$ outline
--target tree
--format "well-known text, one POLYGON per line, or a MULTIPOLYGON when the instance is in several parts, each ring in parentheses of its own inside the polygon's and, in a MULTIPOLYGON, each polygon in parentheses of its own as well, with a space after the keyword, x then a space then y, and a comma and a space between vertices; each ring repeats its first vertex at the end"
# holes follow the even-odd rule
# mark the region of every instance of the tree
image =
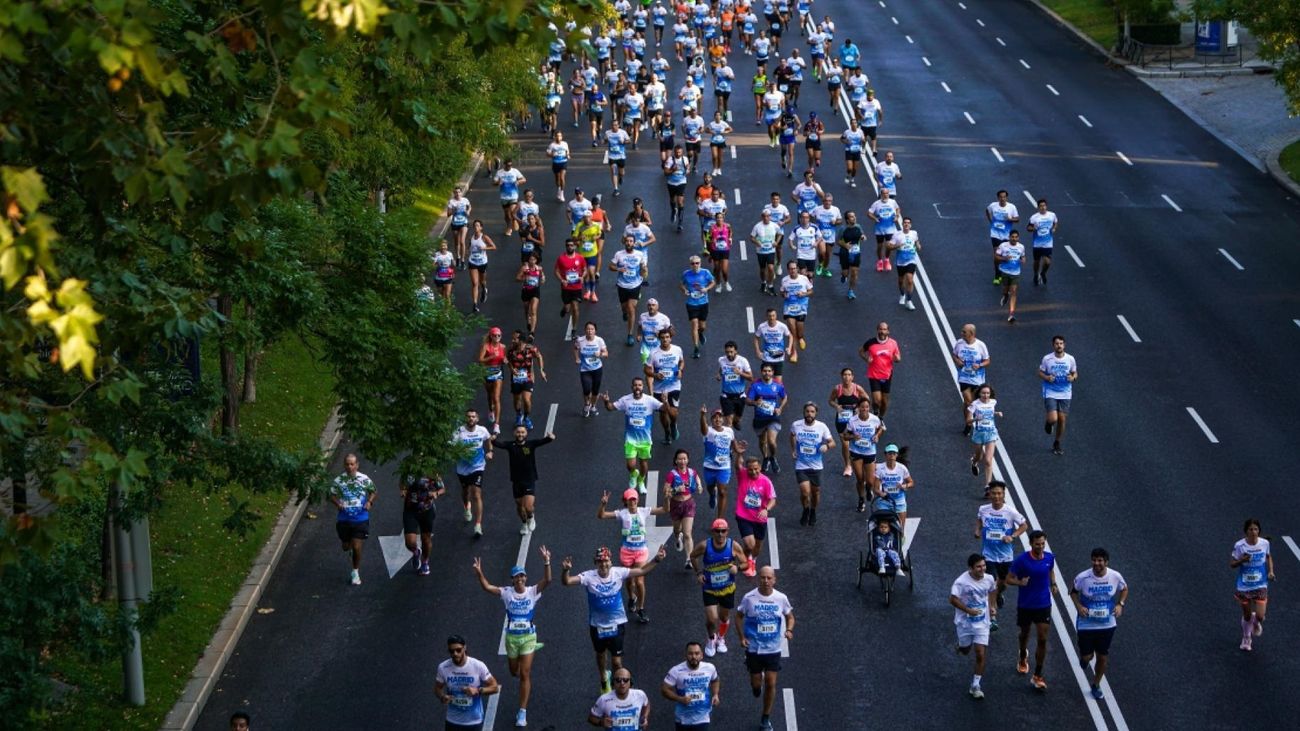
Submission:
POLYGON ((1288 102, 1288 110, 1291 115, 1300 115, 1300 3, 1290 0, 1197 0, 1194 7, 1197 17, 1225 20, 1235 20, 1245 26, 1258 41, 1260 57, 1276 66, 1274 80, 1285 92, 1288 102))

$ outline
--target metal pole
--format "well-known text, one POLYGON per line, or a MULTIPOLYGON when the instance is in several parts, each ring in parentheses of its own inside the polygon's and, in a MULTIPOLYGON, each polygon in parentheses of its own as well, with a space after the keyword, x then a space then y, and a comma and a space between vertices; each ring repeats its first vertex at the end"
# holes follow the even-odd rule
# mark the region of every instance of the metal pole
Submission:
POLYGON ((129 636, 130 644, 123 652, 123 675, 125 700, 135 706, 143 706, 145 702, 145 692, 142 662, 142 652, 139 632, 135 624, 138 617, 138 599, 131 531, 118 523, 116 514, 121 502, 121 488, 116 484, 112 491, 110 511, 115 552, 115 576, 120 610, 126 621, 130 623, 129 636))

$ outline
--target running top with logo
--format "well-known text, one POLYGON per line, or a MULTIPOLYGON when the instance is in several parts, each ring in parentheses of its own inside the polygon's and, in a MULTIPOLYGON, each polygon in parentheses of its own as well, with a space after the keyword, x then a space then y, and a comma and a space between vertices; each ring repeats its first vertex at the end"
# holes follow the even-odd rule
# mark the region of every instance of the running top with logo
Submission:
POLYGON ((1022 264, 1025 254, 1025 248, 1023 244, 1005 241, 996 247, 996 254, 1007 259, 998 261, 998 269, 1002 274, 1010 276, 1020 276, 1022 269, 1022 264))
POLYGON ((865 133, 860 127, 856 129, 851 128, 846 130, 842 133, 841 138, 845 146, 845 151, 849 153, 861 153, 866 139, 865 133))
POLYGON ((1029 218, 1029 225, 1033 232, 1032 243, 1033 248, 1052 248, 1054 243, 1053 236, 1053 229, 1057 223, 1057 217, 1055 213, 1049 211, 1045 213, 1036 212, 1029 218))
POLYGON ((1054 568, 1054 554, 1044 550, 1043 558, 1037 559, 1029 552, 1022 553, 1013 561, 1010 571, 1017 577, 1028 580, 1028 584, 1019 587, 1017 598, 1017 607, 1025 609, 1042 609, 1051 607, 1051 598, 1052 572, 1054 568))
MULTIPOLYGON (((784 228, 790 219, 790 212, 787 206, 780 204, 773 205, 769 203, 764 206, 763 211, 768 213, 771 222, 778 227, 778 233, 784 236, 784 228)), ((766 253, 761 251, 759 253, 766 253)))
POLYGON ((664 168, 666 179, 666 184, 670 186, 685 186, 687 179, 687 175, 688 161, 683 157, 669 157, 664 163, 664 168))
POLYGON ((354 477, 345 473, 339 476, 334 481, 330 493, 342 504, 338 514, 338 522, 347 523, 361 523, 369 520, 369 516, 366 504, 369 495, 375 492, 374 484, 367 475, 358 472, 354 477))
POLYGON ((719 549, 714 546, 713 539, 709 538, 705 542, 705 546, 702 561, 705 582, 703 589, 704 593, 716 596, 725 596, 733 594, 735 590, 735 575, 733 571, 735 556, 733 539, 727 538, 723 547, 719 549))
POLYGON ((876 170, 879 183, 881 188, 890 191, 891 197, 897 194, 896 185, 897 178, 902 174, 897 164, 888 162, 882 160, 877 163, 876 170))
POLYGON ((959 609, 954 610, 954 622, 960 630, 973 631, 990 629, 990 617, 988 613, 988 596, 996 588, 996 581, 993 576, 986 574, 979 580, 974 579, 969 572, 963 572, 954 582, 950 590, 950 595, 957 597, 959 601, 969 609, 978 610, 979 614, 971 615, 959 609))
POLYGON ((916 230, 905 231, 900 230, 893 235, 891 242, 899 247, 896 251, 895 264, 899 267, 915 264, 918 258, 917 247, 919 236, 916 230))
POLYGON ((792 613, 792 606, 785 594, 774 589, 766 597, 756 587, 745 595, 734 611, 744 616, 743 633, 748 642, 747 654, 776 654, 781 652, 781 644, 786 628, 786 616, 792 613))
POLYGON ((484 470, 486 466, 485 446, 492 438, 490 433, 482 424, 470 429, 462 425, 453 433, 452 442, 468 452, 465 456, 457 460, 455 468, 458 475, 467 476, 484 470))
POLYGON ((997 405, 997 399, 990 399, 986 401, 976 399, 966 408, 972 417, 972 422, 975 436, 984 438, 978 443, 987 443, 997 437, 996 419, 997 405))
POLYGON ((653 441, 652 428, 652 415, 661 408, 662 404, 648 394, 643 393, 639 400, 629 393, 621 397, 613 404, 616 409, 623 412, 625 417, 625 443, 641 447, 650 447, 653 441))
POLYGON ((886 463, 882 462, 875 465, 875 474, 877 481, 886 497, 887 501, 897 501, 901 503, 906 499, 902 486, 910 477, 910 472, 907 466, 897 462, 892 469, 886 463))
POLYGON ((1014 544, 1005 542, 1003 538, 1010 536, 1026 522, 1024 516, 1005 504, 1001 509, 994 509, 991 503, 980 507, 978 512, 981 534, 981 553, 987 561, 995 563, 1011 563, 1014 558, 1014 544))
POLYGON ((748 470, 741 470, 738 476, 737 485, 736 517, 755 523, 760 523, 764 522, 760 514, 775 497, 775 488, 767 475, 761 473, 756 477, 750 477, 748 470))
POLYGON ((796 251, 796 258, 805 261, 815 261, 817 257, 817 245, 821 236, 820 231, 814 224, 805 226, 801 225, 795 228, 792 234, 794 247, 796 251))
POLYGON ((635 290, 642 286, 644 279, 642 273, 645 262, 645 254, 634 248, 630 251, 624 249, 615 253, 612 262, 617 269, 618 274, 616 283, 620 289, 635 290))
POLYGON ((701 661, 696 669, 692 670, 685 661, 670 668, 662 683, 675 689, 676 693, 689 699, 688 704, 676 703, 674 714, 675 722, 680 726, 706 725, 711 721, 712 699, 711 683, 718 680, 717 670, 712 663, 701 661))
POLYGON ((468 225, 468 212, 470 209, 470 201, 465 198, 451 198, 447 206, 451 211, 451 225, 456 226, 464 226, 468 225))
POLYGON ((676 345, 669 345, 666 350, 662 345, 651 350, 647 363, 660 379, 654 381, 652 385, 652 392, 656 394, 663 394, 681 390, 682 386, 681 380, 684 357, 682 349, 676 345))
POLYGON ((780 362, 785 361, 787 342, 791 335, 789 328, 784 323, 779 321, 774 324, 769 323, 765 320, 755 328, 755 334, 758 338, 762 347, 762 362, 780 362))
POLYGON ((641 332, 642 349, 657 348, 659 343, 658 334, 663 329, 671 326, 671 322, 667 315, 660 312, 652 315, 648 312, 639 314, 638 322, 641 332))
POLYGON ((651 229, 643 220, 634 224, 625 225, 624 234, 633 236, 635 249, 645 255, 648 264, 648 254, 647 249, 649 240, 653 233, 651 229))
POLYGON ((898 344, 891 336, 882 341, 877 337, 868 341, 864 345, 869 357, 866 375, 868 379, 886 381, 891 379, 895 358, 900 351, 898 344))
POLYGON ((626 159, 626 145, 630 141, 630 137, 625 130, 621 129, 610 129, 605 132, 605 139, 608 150, 608 157, 610 161, 626 159))
POLYGON ((433 262, 435 279, 441 282, 447 282, 453 279, 455 275, 455 255, 449 251, 438 251, 433 256, 433 262))
POLYGON ((1015 204, 1008 202, 1004 207, 996 202, 989 204, 987 211, 991 219, 990 224, 990 237, 999 240, 1007 240, 1012 229, 1012 220, 1019 217, 1018 210, 1015 204))
POLYGON ((603 369, 603 362, 599 354, 606 349, 605 341, 599 335, 590 340, 584 336, 575 341, 575 347, 578 352, 580 372, 589 372, 603 369))
POLYGON ((612 566, 607 577, 602 578, 596 569, 581 572, 577 577, 579 582, 587 591, 589 618, 589 624, 600 632, 608 632, 609 637, 616 633, 619 625, 627 623, 627 618, 621 592, 630 570, 620 566, 612 566))
POLYGON ((795 470, 815 470, 819 471, 823 469, 822 445, 828 442, 835 443, 832 434, 828 426, 820 420, 815 420, 810 424, 802 418, 791 426, 791 432, 796 446, 795 463, 795 470))
POLYGON ((1076 627, 1079 631, 1113 629, 1116 625, 1114 610, 1119 594, 1128 588, 1126 582, 1119 572, 1106 568, 1102 576, 1097 576, 1092 569, 1085 570, 1076 576, 1073 583, 1074 589, 1079 592, 1079 600, 1087 611, 1078 615, 1076 627))
POLYGON ((879 123, 879 118, 882 111, 882 106, 879 100, 875 98, 868 99, 864 98, 858 102, 857 106, 860 113, 862 127, 869 128, 877 127, 879 123))
POLYGON ((812 211, 812 219, 816 224, 823 242, 830 243, 836 239, 836 227, 843 219, 840 209, 833 205, 828 207, 824 203, 812 211))
POLYGON ((980 364, 989 359, 989 352, 986 345, 981 340, 977 339, 972 343, 968 343, 965 339, 959 338, 954 343, 952 350, 954 356, 964 364, 958 370, 958 383, 978 386, 985 384, 986 374, 986 368, 980 364))
POLYGON ((1059 400, 1068 400, 1072 398, 1072 382, 1068 379, 1069 374, 1077 373, 1077 367, 1074 357, 1067 353, 1058 359, 1054 352, 1044 356, 1040 365, 1040 372, 1052 376, 1052 381, 1042 381, 1042 394, 1044 398, 1051 398, 1059 400))
POLYGON ((511 373, 511 380, 513 384, 528 384, 532 382, 533 378, 532 368, 537 352, 536 348, 529 344, 525 344, 521 347, 510 351, 508 356, 511 373))
POLYGON ((458 665, 450 658, 441 662, 436 669, 436 681, 444 685, 445 691, 450 698, 446 713, 446 721, 451 724, 470 727, 480 726, 484 721, 484 706, 482 694, 471 695, 466 691, 470 688, 480 689, 493 677, 486 665, 478 659, 466 657, 462 665, 458 665))
POLYGON ((782 233, 779 225, 771 220, 765 224, 760 220, 751 230, 751 236, 755 242, 756 253, 763 255, 771 255, 775 253, 777 236, 782 233))
POLYGON ((537 632, 533 622, 537 603, 543 594, 534 586, 527 586, 523 593, 517 593, 513 586, 499 587, 499 594, 506 609, 506 633, 513 635, 529 635, 537 632))
POLYGON ((592 201, 584 198, 577 198, 575 197, 566 204, 569 211, 571 222, 575 226, 581 222, 587 213, 591 213, 594 207, 592 201))
POLYGON ((851 454, 869 457, 876 455, 879 433, 883 428, 883 423, 877 415, 872 412, 865 420, 860 418, 855 414, 849 421, 845 431, 849 436, 849 449, 851 454))
POLYGON ((647 549, 647 530, 653 519, 649 508, 639 507, 634 511, 623 508, 614 511, 615 516, 621 521, 621 534, 622 548, 632 551, 642 551, 647 549))
POLYGON ((818 187, 815 183, 811 184, 801 182, 794 187, 793 191, 793 195, 797 200, 798 213, 807 212, 811 213, 814 208, 821 204, 821 195, 818 187))
POLYGON ((722 356, 718 358, 719 371, 721 378, 721 394, 731 397, 743 395, 747 387, 746 380, 742 373, 753 373, 748 360, 743 356, 737 355, 734 361, 722 356))
POLYGON ((557 258, 556 267, 562 289, 572 291, 580 290, 583 284, 582 275, 586 267, 585 259, 576 252, 572 255, 562 254, 557 258))
POLYGON ((783 309, 783 315, 790 317, 806 316, 808 314, 809 294, 812 288, 812 284, 807 277, 800 273, 792 277, 788 275, 782 278, 780 285, 780 291, 784 294, 783 309))
POLYGON ((504 203, 515 202, 519 199, 519 183, 524 177, 517 168, 503 169, 497 171, 494 177, 494 181, 498 184, 500 200, 504 203))
POLYGON ((697 307, 709 304, 709 294, 707 287, 715 282, 712 272, 702 268, 697 271, 692 269, 685 270, 681 277, 681 284, 686 290, 686 302, 689 307, 697 307))
POLYGON ((627 691, 627 698, 619 699, 614 690, 599 696, 590 711, 591 715, 601 719, 610 719, 611 723, 609 727, 621 731, 644 731, 641 722, 642 712, 649 702, 645 693, 638 689, 632 688, 627 691))
POLYGON ((893 199, 885 200, 878 199, 872 203, 869 212, 876 220, 874 226, 874 234, 880 236, 891 236, 898 231, 899 206, 893 199))
POLYGON ((679 499, 686 499, 692 496, 699 478, 698 472, 689 466, 685 471, 674 468, 669 471, 665 479, 665 485, 671 497, 679 499))
POLYGON ((735 439, 735 432, 730 426, 723 426, 721 430, 714 429, 710 426, 704 437, 704 443, 705 453, 703 465, 707 470, 729 471, 731 467, 731 455, 732 445, 735 439))
POLYGON ((1268 585, 1267 566, 1267 558, 1270 552, 1270 542, 1264 538, 1258 538, 1256 543, 1252 545, 1244 538, 1237 541, 1232 552, 1232 558, 1236 560, 1249 556, 1249 560, 1239 566, 1236 581, 1236 590, 1243 593, 1266 589, 1268 585))

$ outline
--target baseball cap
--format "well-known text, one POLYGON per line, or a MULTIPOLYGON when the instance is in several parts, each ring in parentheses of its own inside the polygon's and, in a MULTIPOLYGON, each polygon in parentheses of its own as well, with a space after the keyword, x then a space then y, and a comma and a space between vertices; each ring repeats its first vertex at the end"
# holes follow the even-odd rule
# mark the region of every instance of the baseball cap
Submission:
POLYGON ((494 326, 489 329, 489 335, 502 335, 502 330, 498 327, 494 326))
POLYGON ((899 447, 895 444, 888 444, 885 448, 885 453, 899 453, 899 447))
POLYGON ((598 562, 611 560, 611 555, 609 549, 603 546, 597 549, 594 556, 594 560, 598 562))
POLYGON ((519 565, 515 565, 517 566, 512 567, 510 574, 511 578, 522 575, 526 575, 526 571, 524 567, 519 565))
POLYGON ((629 488, 625 490, 622 496, 624 500, 639 499, 639 495, 638 491, 634 488, 629 488))
POLYGON ((817 112, 813 111, 809 111, 809 118, 810 120, 819 118, 818 117, 817 112))
POLYGON ((728 529, 728 524, 725 518, 716 518, 711 525, 711 529, 716 530, 723 530, 728 529))

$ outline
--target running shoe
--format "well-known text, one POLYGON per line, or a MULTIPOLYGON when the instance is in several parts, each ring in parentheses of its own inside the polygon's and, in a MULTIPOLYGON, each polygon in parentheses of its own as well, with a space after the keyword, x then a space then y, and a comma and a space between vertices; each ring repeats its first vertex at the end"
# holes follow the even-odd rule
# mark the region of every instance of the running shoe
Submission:
POLYGON ((801 350, 806 349, 806 341, 803 337, 799 338, 799 347, 801 350))
POLYGON ((534 428, 533 422, 530 416, 525 416, 523 420, 524 426, 530 430, 534 428))
POLYGON ((980 471, 978 460, 977 458, 973 457, 970 462, 970 468, 973 476, 978 476, 980 471))
POLYGON ((648 624, 650 620, 649 619, 644 608, 638 608, 636 611, 636 615, 639 623, 644 624, 648 624))
MULTIPOLYGON (((1239 649, 1247 652, 1252 651, 1252 639, 1249 637, 1247 637, 1242 639, 1239 649)), ((355 583, 359 583, 359 578, 353 582, 355 583)))
POLYGON ((611 679, 612 675, 611 671, 607 670, 603 673, 601 688, 602 693, 608 693, 611 689, 611 679))
POLYGON ((684 563, 683 570, 688 571, 693 571, 695 567, 689 558, 684 563))
POLYGON ((851 188, 855 188, 857 187, 856 180, 853 180, 849 183, 851 188))
POLYGON ((426 576, 430 575, 430 568, 428 562, 425 562, 420 565, 418 572, 418 575, 422 576, 426 576))
POLYGON ((527 710, 522 708, 517 711, 515 726, 517 728, 522 728, 527 727, 527 710))
POLYGON ((1006 322, 1010 324, 1014 324, 1016 322, 1016 318, 1014 314, 1011 314, 1007 317, 1006 322))
POLYGON ((683 535, 680 531, 676 533, 675 547, 678 552, 682 552, 684 548, 683 535))
POLYGON ((801 516, 798 523, 802 526, 806 526, 809 518, 810 508, 806 507, 802 508, 801 516))
POLYGON ((1254 623, 1252 632, 1254 637, 1258 637, 1261 636, 1263 631, 1262 626, 1262 622, 1257 618, 1254 623))
POLYGON ((536 527, 536 523, 535 516, 530 516, 528 520, 527 526, 529 531, 535 531, 536 527))
POLYGON ((1034 675, 1031 679, 1031 684, 1037 691, 1043 692, 1047 690, 1047 685, 1042 677, 1038 675, 1034 675))
POLYGON ((990 631, 993 632, 998 631, 999 627, 998 621, 995 619, 990 619, 990 631))
POLYGON ((779 463, 775 457, 773 457, 771 465, 773 474, 780 475, 781 469, 779 463))
POLYGON ((529 531, 527 522, 522 522, 521 526, 519 531, 520 535, 527 535, 529 531))
MULTIPOLYGON (((752 556, 748 558, 747 567, 743 572, 745 576, 752 577, 756 576, 756 565, 755 560, 752 556)), ((1248 640, 1244 641, 1248 643, 1248 640)))
POLYGON ((853 473, 851 467, 848 465, 846 465, 841 476, 846 477, 851 477, 853 473))
POLYGON ((1058 456, 1063 455, 1063 450, 1059 442, 1059 441, 1053 443, 1052 452, 1053 454, 1058 456))
POLYGON ((598 302, 599 298, 596 292, 593 290, 591 293, 591 298, 590 298, 592 302, 598 302))
POLYGON ((471 522, 473 518, 471 507, 469 503, 464 503, 464 521, 467 523, 471 522))
POLYGON ((717 652, 725 654, 728 650, 724 637, 720 635, 717 639, 716 646, 717 652))
MULTIPOLYGON (((359 586, 362 582, 358 570, 354 569, 350 573, 350 581, 351 585, 355 586, 359 586)), ((1248 647, 1244 649, 1249 649, 1248 647)))
POLYGON ((1027 652, 1019 656, 1017 664, 1017 673, 1023 675, 1029 673, 1028 656, 1027 652))
POLYGON ((699 359, 700 355, 700 351, 698 346, 695 346, 692 353, 692 359, 699 359))
POLYGON ((860 513, 866 512, 865 511, 866 502, 865 499, 860 497, 858 500, 856 511, 860 513))
POLYGON ((880 575, 887 575, 887 570, 886 568, 883 564, 879 566, 877 573, 880 575))
POLYGON ((892 262, 888 259, 884 259, 884 271, 888 272, 893 270, 892 262))
POLYGON ((1047 286, 1047 273, 1045 270, 1040 276, 1040 281, 1043 286, 1047 286))
POLYGON ((846 298, 849 300, 855 300, 857 297, 855 292, 852 288, 847 291, 846 298))
POLYGON ((760 731, 773 731, 773 726, 770 720, 765 718, 760 720, 760 731))
POLYGON ((999 306, 1006 306, 1008 299, 1008 295, 1004 293, 1000 296, 999 306))
POLYGON ((482 537, 483 533, 481 522, 477 522, 479 523, 475 523, 474 532, 474 537, 476 540, 482 537))
POLYGON ((1002 284, 1002 278, 999 276, 994 276, 992 283, 995 287, 1002 284))
POLYGON ((847 274, 843 272, 842 272, 840 276, 840 283, 843 284, 847 282, 847 274))
POLYGON ((422 562, 422 553, 421 548, 418 546, 411 551, 412 557, 412 568, 418 569, 422 562))
POLYGON ((714 657, 716 653, 716 640, 711 637, 706 643, 703 651, 706 657, 714 657))
POLYGON ((636 345, 636 340, 633 335, 629 334, 626 339, 625 344, 630 347, 636 345))
POLYGON ((492 425, 492 433, 495 435, 500 435, 500 430, 499 423, 494 421, 492 425))
POLYGON ((900 295, 898 303, 901 306, 906 304, 907 300, 907 298, 905 294, 901 295, 900 295))
POLYGON ((725 291, 729 292, 733 291, 733 289, 729 281, 724 283, 724 287, 725 291))
POLYGON ((884 272, 884 259, 878 259, 876 263, 875 270, 878 272, 884 272))
POLYGON ((1104 699, 1104 694, 1098 685, 1094 684, 1091 685, 1090 694, 1095 700, 1100 701, 1104 699))
POLYGON ((914 303, 909 299, 906 306, 909 311, 915 311, 916 307, 914 303))
POLYGON ((974 699, 979 700, 984 700, 984 694, 979 685, 971 685, 968 691, 969 695, 974 699))
POLYGON ((675 441, 680 438, 680 432, 678 424, 674 423, 672 426, 672 440, 675 441))
POLYGON ((790 363, 798 363, 798 355, 797 351, 791 353, 789 360, 790 363))

